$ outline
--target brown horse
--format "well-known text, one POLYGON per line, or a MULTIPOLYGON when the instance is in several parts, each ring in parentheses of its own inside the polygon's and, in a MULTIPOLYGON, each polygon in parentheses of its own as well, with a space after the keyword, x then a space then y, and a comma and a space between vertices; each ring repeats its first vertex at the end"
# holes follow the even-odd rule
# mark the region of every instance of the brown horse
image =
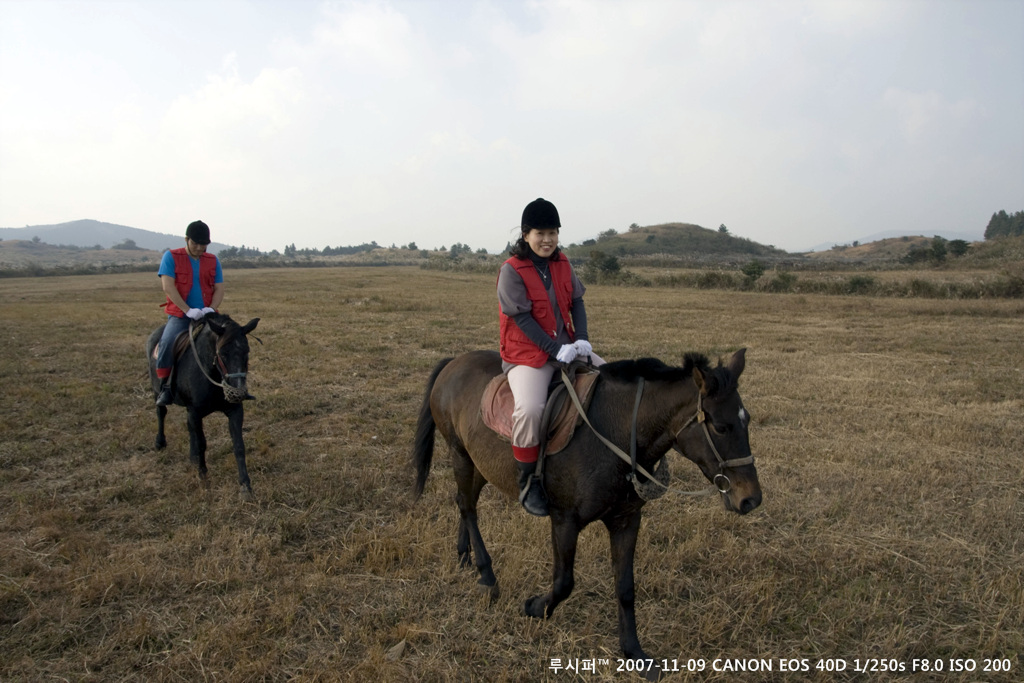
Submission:
MULTIPOLYGON (((649 473, 670 448, 676 448, 699 467, 706 478, 716 484, 727 510, 745 514, 759 506, 762 496, 748 441, 749 418, 736 388, 745 363, 745 350, 741 349, 724 366, 710 367, 705 356, 688 353, 682 368, 668 366, 655 359, 612 362, 600 368, 601 375, 587 413, 590 421, 607 439, 628 451, 633 437, 637 464, 649 473)), ((546 459, 545 486, 549 500, 554 561, 552 591, 526 599, 523 610, 530 616, 546 619, 574 588, 574 556, 580 531, 594 520, 604 522, 610 536, 618 608, 620 645, 627 658, 650 661, 637 638, 634 604, 634 555, 644 502, 630 481, 631 465, 611 452, 589 428, 579 429, 566 449, 546 459)), ((436 429, 449 445, 457 487, 456 501, 460 512, 457 546, 461 566, 468 566, 474 555, 480 585, 498 595, 497 581, 477 523, 477 500, 487 482, 516 499, 517 475, 511 447, 481 422, 480 400, 486 384, 503 370, 497 352, 475 351, 441 362, 430 375, 418 422, 412 459, 417 471, 414 494, 421 496, 432 460, 436 429)))

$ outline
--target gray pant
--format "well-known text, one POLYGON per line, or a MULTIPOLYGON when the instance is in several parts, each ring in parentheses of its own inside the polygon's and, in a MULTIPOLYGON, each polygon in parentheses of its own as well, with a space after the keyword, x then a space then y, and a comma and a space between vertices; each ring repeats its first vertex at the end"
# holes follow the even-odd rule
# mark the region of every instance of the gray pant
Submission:
MULTIPOLYGON (((512 417, 512 446, 526 448, 539 445, 540 439, 541 423, 551 381, 558 369, 556 363, 550 362, 539 368, 522 365, 515 366, 507 372, 508 382, 514 398, 514 409, 512 417)), ((605 361, 591 352, 590 357, 593 366, 604 365, 605 361)))

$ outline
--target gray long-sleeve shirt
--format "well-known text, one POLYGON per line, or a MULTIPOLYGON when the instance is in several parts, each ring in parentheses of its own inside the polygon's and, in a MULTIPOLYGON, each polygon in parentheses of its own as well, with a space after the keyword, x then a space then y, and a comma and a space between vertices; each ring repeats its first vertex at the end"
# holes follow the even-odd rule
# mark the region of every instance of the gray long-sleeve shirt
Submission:
MULTIPOLYGON (((502 267, 499 273, 497 288, 499 304, 503 313, 513 319, 527 337, 552 358, 556 356, 562 344, 572 343, 559 309, 551 278, 547 278, 546 287, 551 305, 556 317, 556 337, 552 338, 543 330, 532 314, 532 302, 528 297, 525 284, 517 271, 507 262, 502 267)), ((573 271, 572 274, 572 299, 570 310, 576 339, 588 339, 587 322, 583 296, 586 290, 573 271)), ((543 272, 538 265, 538 259, 531 259, 544 281, 543 272)), ((513 365, 503 362, 503 366, 506 371, 513 365)), ((546 259, 542 259, 541 266, 545 266, 546 259)))

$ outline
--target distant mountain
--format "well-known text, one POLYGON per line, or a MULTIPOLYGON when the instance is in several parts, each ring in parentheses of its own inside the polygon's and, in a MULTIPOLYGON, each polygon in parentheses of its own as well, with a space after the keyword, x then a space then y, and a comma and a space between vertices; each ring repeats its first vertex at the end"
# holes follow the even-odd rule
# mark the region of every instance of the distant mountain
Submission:
POLYGON ((602 234, 596 239, 587 240, 578 245, 571 245, 563 249, 572 257, 588 257, 591 251, 598 250, 614 256, 636 256, 661 254, 685 257, 775 257, 787 256, 786 252, 771 246, 766 246, 745 238, 736 237, 726 232, 704 228, 695 224, 671 223, 643 227, 635 226, 623 234, 610 231, 602 234))
MULTIPOLYGON (((109 248, 123 243, 128 239, 133 240, 139 248, 161 252, 165 249, 184 246, 184 227, 181 235, 171 235, 87 219, 58 224, 30 226, 22 228, 0 228, 0 240, 31 240, 37 236, 40 241, 53 245, 68 245, 82 247, 92 247, 98 245, 104 248, 109 248)), ((217 253, 230 245, 213 242, 208 247, 208 252, 217 253)))

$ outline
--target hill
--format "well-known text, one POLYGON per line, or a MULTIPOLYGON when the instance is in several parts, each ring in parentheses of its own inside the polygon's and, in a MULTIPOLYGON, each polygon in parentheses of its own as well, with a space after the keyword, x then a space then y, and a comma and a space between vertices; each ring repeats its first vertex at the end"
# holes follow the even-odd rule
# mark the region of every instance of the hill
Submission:
MULTIPOLYGON (((891 230, 889 231, 877 232, 860 238, 859 240, 855 240, 857 244, 865 244, 893 239, 914 238, 920 237, 920 235, 914 235, 907 231, 891 230)), ((939 235, 947 240, 963 240, 970 243, 984 240, 982 230, 970 232, 951 232, 947 231, 939 235)), ((825 242, 807 250, 807 252, 827 252, 838 247, 852 244, 852 241, 841 244, 834 242, 825 242)))
POLYGON ((806 256, 815 261, 836 261, 849 263, 862 262, 896 262, 903 258, 914 248, 929 248, 933 239, 918 235, 887 238, 862 244, 835 246, 825 251, 809 252, 806 256))
MULTIPOLYGON (((50 245, 66 245, 85 248, 110 248, 131 239, 140 248, 161 252, 168 248, 176 248, 184 245, 184 226, 180 236, 161 233, 88 219, 84 219, 59 224, 28 226, 21 228, 0 228, 0 240, 21 240, 30 241, 37 237, 42 241, 50 245)), ((229 245, 212 241, 208 249, 212 253, 217 253, 229 245)))
POLYGON ((112 249, 84 248, 66 245, 54 245, 36 241, 7 239, 0 241, 0 269, 29 270, 64 268, 73 271, 77 269, 102 269, 114 266, 136 266, 151 265, 155 272, 164 251, 144 249, 112 249))
POLYGON ((571 258, 587 258, 593 250, 597 250, 616 256, 646 256, 663 255, 687 258, 700 257, 731 258, 735 257, 758 258, 787 257, 789 253, 771 246, 765 246, 751 240, 692 224, 678 223, 670 223, 644 227, 632 226, 629 231, 621 234, 610 231, 603 233, 595 240, 587 240, 578 245, 570 245, 564 249, 571 258))

